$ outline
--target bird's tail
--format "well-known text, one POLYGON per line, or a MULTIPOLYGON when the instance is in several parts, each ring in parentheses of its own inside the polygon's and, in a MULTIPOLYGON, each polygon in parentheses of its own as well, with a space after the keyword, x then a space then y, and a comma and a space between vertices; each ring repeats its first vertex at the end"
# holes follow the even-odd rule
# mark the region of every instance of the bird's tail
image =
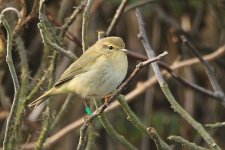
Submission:
POLYGON ((55 89, 55 87, 52 88, 46 92, 38 98, 29 104, 28 107, 36 106, 34 107, 36 107, 42 103, 47 100, 46 98, 52 95, 54 95, 53 92, 55 89))

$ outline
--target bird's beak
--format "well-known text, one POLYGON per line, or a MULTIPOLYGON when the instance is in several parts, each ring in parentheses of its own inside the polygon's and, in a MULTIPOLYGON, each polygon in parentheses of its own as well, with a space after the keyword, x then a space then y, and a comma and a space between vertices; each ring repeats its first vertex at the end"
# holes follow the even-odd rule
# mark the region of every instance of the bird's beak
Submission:
POLYGON ((121 49, 121 51, 125 52, 129 51, 126 49, 121 49))

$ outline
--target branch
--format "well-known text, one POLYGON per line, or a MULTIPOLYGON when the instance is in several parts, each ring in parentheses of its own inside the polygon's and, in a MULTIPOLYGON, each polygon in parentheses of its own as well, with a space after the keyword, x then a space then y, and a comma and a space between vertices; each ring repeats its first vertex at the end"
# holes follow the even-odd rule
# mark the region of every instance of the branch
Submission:
MULTIPOLYGON (((48 104, 46 109, 46 113, 47 115, 45 119, 44 118, 45 122, 44 121, 43 126, 41 132, 37 141, 35 149, 38 150, 39 150, 43 149, 44 143, 46 140, 47 136, 50 131, 51 122, 52 118, 52 106, 51 99, 53 98, 49 98, 48 104)), ((57 61, 58 54, 54 50, 53 56, 50 62, 49 71, 50 75, 49 76, 48 88, 51 88, 54 83, 55 79, 54 73, 55 73, 57 61)), ((47 46, 46 44, 43 45, 47 46)))
POLYGON ((200 61, 204 66, 206 72, 213 88, 216 94, 220 97, 221 97, 221 105, 222 103, 224 107, 225 105, 225 95, 217 80, 216 79, 216 78, 213 71, 212 70, 212 69, 208 62, 204 60, 192 43, 184 36, 186 35, 181 35, 181 38, 183 42, 194 54, 200 61))
POLYGON ((82 30, 82 45, 83 53, 86 49, 87 51, 88 45, 87 34, 88 28, 89 18, 91 6, 94 1, 95 0, 88 0, 88 1, 83 14, 82 30))
MULTIPOLYGON (((171 92, 167 84, 160 73, 157 63, 152 63, 154 64, 151 64, 155 73, 157 79, 163 92, 167 99, 170 103, 171 104, 173 109, 183 117, 186 121, 192 125, 195 129, 199 133, 209 146, 210 148, 215 149, 221 149, 215 142, 212 138, 205 130, 200 123, 199 123, 192 118, 177 102, 171 92)), ((146 32, 144 28, 144 22, 140 12, 137 8, 136 10, 136 13, 139 25, 139 33, 138 37, 140 38, 143 45, 149 58, 154 57, 154 52, 151 48, 149 43, 147 39, 146 32)))
POLYGON ((225 122, 217 122, 219 123, 209 124, 205 124, 206 127, 210 128, 214 128, 225 127, 225 122))
MULTIPOLYGON (((77 46, 82 47, 82 42, 79 40, 81 39, 79 39, 73 35, 73 33, 67 30, 66 33, 66 37, 70 40, 74 42, 77 46)), ((62 26, 60 22, 55 18, 53 16, 50 12, 46 10, 47 15, 50 21, 51 20, 54 24, 56 26, 62 26)))
MULTIPOLYGON (((47 103, 46 113, 47 115, 43 124, 43 126, 40 134, 37 141, 35 148, 36 150, 40 150, 43 149, 44 143, 46 141, 48 134, 50 131, 51 122, 52 118, 52 110, 53 104, 52 106, 51 99, 53 98, 49 98, 48 105, 47 103)), ((55 81, 55 75, 57 63, 58 58, 58 54, 55 50, 53 53, 53 55, 51 61, 50 60, 49 71, 50 75, 49 76, 48 88, 51 88, 55 81)), ((44 4, 45 0, 41 0, 40 4, 39 13, 39 21, 40 19, 39 27, 44 27, 39 29, 42 36, 42 38, 44 37, 43 32, 44 34, 43 29, 48 29, 48 26, 50 26, 44 12, 44 4)), ((44 38, 43 41, 44 46, 48 48, 48 44, 46 44, 46 40, 44 38)), ((54 30, 50 30, 47 36, 53 34, 54 34, 54 30), (50 32, 51 31, 53 32, 50 32)), ((56 42, 60 42, 59 41, 56 36, 54 39, 56 42)))
POLYGON ((32 98, 33 100, 33 98, 40 88, 44 83, 49 76, 49 69, 48 67, 47 72, 45 72, 45 74, 41 77, 43 78, 39 79, 40 80, 36 83, 34 88, 32 88, 32 89, 28 95, 27 94, 26 101, 29 102, 32 98))
POLYGON ((149 135, 151 136, 155 143, 158 150, 171 150, 171 149, 167 143, 166 144, 158 134, 154 128, 152 127, 148 127, 147 130, 149 135))
POLYGON ((69 94, 66 99, 57 115, 54 120, 54 121, 51 125, 50 130, 53 130, 57 125, 63 118, 65 113, 66 112, 69 105, 70 105, 72 101, 71 98, 72 100, 72 96, 73 95, 69 94))
POLYGON ((167 72, 169 72, 171 76, 177 80, 179 82, 185 86, 189 87, 191 89, 195 92, 199 92, 200 93, 211 97, 215 99, 212 100, 216 100, 220 102, 221 102, 221 97, 217 94, 214 92, 199 86, 196 84, 190 82, 183 78, 177 74, 167 65, 163 63, 159 63, 160 67, 164 68, 167 72))
POLYGON ((16 115, 16 111, 18 106, 19 100, 18 98, 19 92, 20 87, 18 79, 13 62, 12 56, 12 52, 13 34, 11 28, 7 21, 5 19, 3 13, 9 10, 13 10, 13 11, 17 12, 15 9, 11 8, 6 8, 8 9, 3 10, 0 15, 0 24, 3 24, 7 32, 7 50, 6 61, 8 65, 11 76, 13 81, 14 89, 14 97, 10 113, 8 118, 7 121, 5 133, 5 137, 3 143, 3 148, 8 149, 12 149, 12 146, 16 147, 18 146, 14 144, 13 134, 13 130, 12 126, 14 125, 14 118, 16 115))
POLYGON ((174 136, 172 135, 168 137, 169 140, 179 143, 184 147, 187 147, 187 149, 196 150, 209 150, 209 149, 199 146, 194 143, 191 143, 188 141, 179 136, 174 136))
POLYGON ((204 64, 206 72, 208 76, 214 90, 214 95, 217 97, 219 97, 220 102, 224 107, 225 105, 225 95, 217 81, 214 74, 209 65, 202 57, 198 52, 197 50, 190 41, 188 41, 185 34, 186 34, 182 29, 177 21, 173 18, 169 16, 159 7, 155 7, 155 10, 159 16, 162 20, 163 21, 168 24, 174 27, 177 31, 185 45, 191 49, 192 51, 197 57, 200 61, 201 62, 204 64))
MULTIPOLYGON (((106 116, 104 112, 103 112, 98 116, 100 117, 98 117, 102 125, 110 136, 116 141, 121 144, 125 146, 127 148, 125 149, 133 150, 137 150, 137 148, 136 148, 128 141, 123 137, 125 136, 120 135, 114 128, 110 123, 106 116)), ((98 100, 94 100, 96 107, 96 109, 101 106, 100 101, 98 100)))
POLYGON ((154 136, 151 129, 150 131, 148 127, 147 129, 143 124, 133 112, 130 108, 128 104, 126 102, 123 96, 120 96, 119 95, 118 100, 121 105, 121 106, 127 115, 128 116, 127 119, 136 127, 143 133, 150 136, 154 141, 158 149, 163 150, 171 150, 171 149, 161 138, 156 132, 155 130, 154 134, 155 132, 154 136))
MULTIPOLYGON (((12 46, 13 40, 12 31, 10 26, 6 20, 5 19, 3 13, 7 11, 4 9, 1 13, 0 16, 0 23, 1 25, 2 23, 5 28, 7 32, 7 50, 6 61, 8 65, 13 81, 15 93, 17 93, 19 88, 19 83, 17 75, 15 69, 13 62, 12 55, 12 46)), ((14 10, 13 8, 9 9, 9 7, 7 10, 14 10)))
POLYGON ((113 29, 117 23, 120 17, 121 17, 124 10, 128 2, 128 0, 122 0, 122 1, 115 14, 112 21, 111 22, 106 32, 106 36, 109 36, 113 29))
MULTIPOLYGON (((146 34, 144 33, 146 33, 144 29, 144 25, 145 25, 140 13, 138 9, 136 9, 136 14, 138 19, 139 27, 139 32, 138 37, 141 41, 145 49, 148 56, 148 58, 154 57, 155 53, 154 55, 154 52, 148 43, 146 34)), ((163 78, 160 73, 159 67, 158 67, 157 63, 153 63, 151 64, 154 72, 160 85, 161 85, 165 82, 163 78)))
POLYGON ((128 5, 124 11, 124 15, 125 14, 136 8, 146 6, 146 4, 150 4, 158 2, 157 0, 143 0, 145 1, 141 0, 143 1, 138 1, 133 4, 128 5))
POLYGON ((80 5, 77 7, 75 9, 72 14, 69 18, 67 18, 65 22, 61 28, 60 37, 64 37, 64 36, 67 31, 69 27, 73 22, 81 11, 82 11, 85 6, 85 4, 86 4, 84 0, 82 1, 81 1, 80 5))

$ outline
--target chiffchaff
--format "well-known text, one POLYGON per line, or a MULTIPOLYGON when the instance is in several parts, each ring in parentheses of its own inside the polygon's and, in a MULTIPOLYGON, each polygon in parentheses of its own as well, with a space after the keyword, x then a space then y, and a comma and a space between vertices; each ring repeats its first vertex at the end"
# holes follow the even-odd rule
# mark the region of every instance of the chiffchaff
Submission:
POLYGON ((58 81, 54 85, 51 89, 46 92, 41 96, 30 104, 29 106, 38 105, 43 102, 46 97, 54 95, 59 94, 75 93, 85 98, 90 97, 97 97, 99 98, 107 95, 114 91, 126 76, 128 65, 126 53, 125 45, 123 41, 120 37, 107 37, 99 40, 92 46, 88 50, 84 52, 82 56, 69 66, 69 68, 63 73, 58 81))

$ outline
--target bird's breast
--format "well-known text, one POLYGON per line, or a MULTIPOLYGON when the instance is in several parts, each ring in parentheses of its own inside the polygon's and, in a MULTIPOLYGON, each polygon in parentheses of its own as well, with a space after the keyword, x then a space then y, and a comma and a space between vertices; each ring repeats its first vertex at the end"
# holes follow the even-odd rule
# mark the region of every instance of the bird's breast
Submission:
POLYGON ((114 91, 121 83, 125 77, 126 76, 128 64, 127 63, 127 58, 125 54, 124 55, 120 55, 109 59, 108 57, 104 56, 99 57, 95 62, 90 68, 89 71, 86 72, 78 75, 68 83, 67 87, 74 87, 72 88, 67 88, 70 89, 74 89, 71 92, 77 93, 83 97, 102 97, 114 91))

